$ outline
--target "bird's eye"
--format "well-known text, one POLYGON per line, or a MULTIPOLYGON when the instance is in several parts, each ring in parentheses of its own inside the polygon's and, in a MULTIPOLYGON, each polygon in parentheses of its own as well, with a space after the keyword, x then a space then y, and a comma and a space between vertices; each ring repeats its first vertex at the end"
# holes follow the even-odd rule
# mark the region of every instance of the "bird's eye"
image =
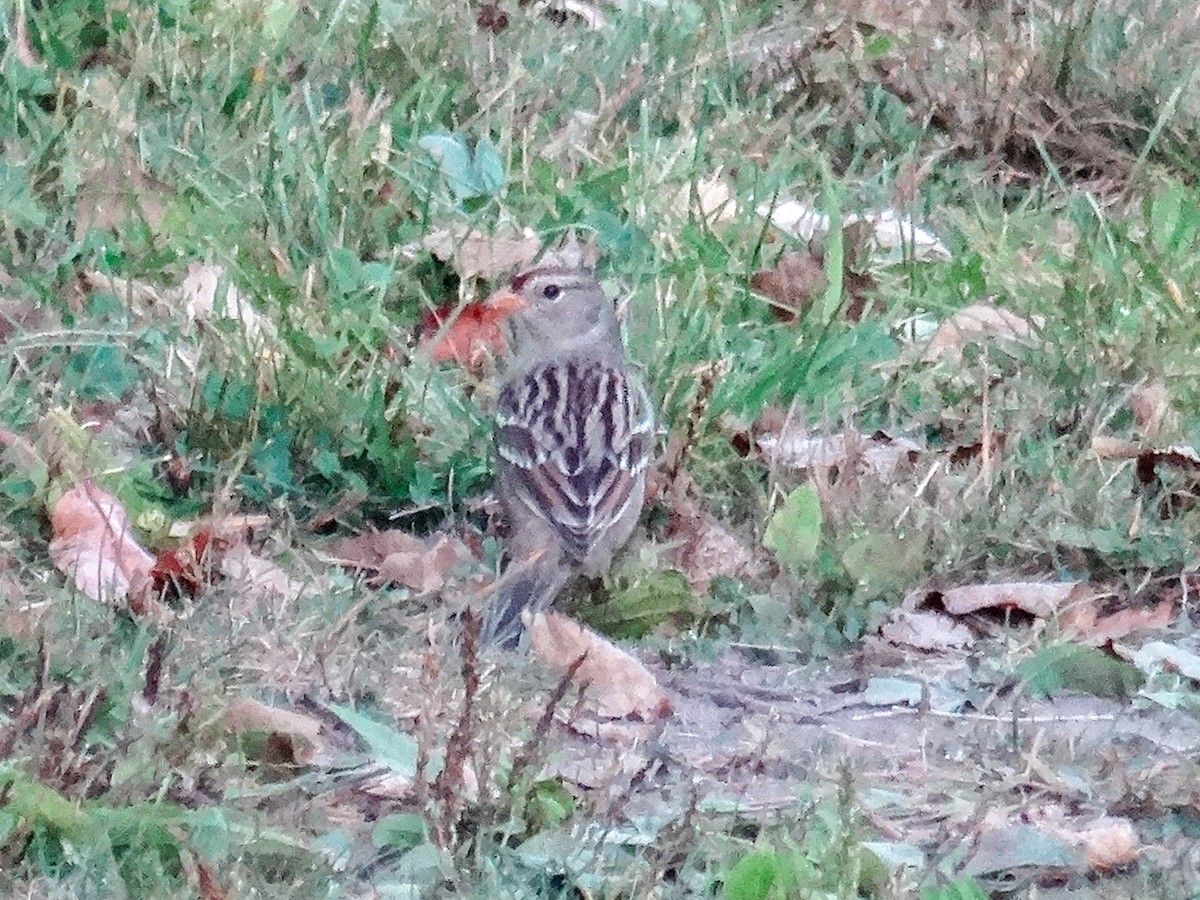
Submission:
POLYGON ((546 286, 542 291, 543 295, 546 299, 553 300, 559 296, 561 292, 559 285, 553 283, 546 286))

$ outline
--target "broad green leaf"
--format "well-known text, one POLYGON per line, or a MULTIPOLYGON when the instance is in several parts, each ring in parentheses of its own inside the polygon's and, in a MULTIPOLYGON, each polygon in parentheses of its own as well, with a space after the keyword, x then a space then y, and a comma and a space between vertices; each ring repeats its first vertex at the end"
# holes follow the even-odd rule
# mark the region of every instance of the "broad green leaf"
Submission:
POLYGON ((351 707, 330 702, 324 706, 359 735, 368 746, 374 759, 388 766, 393 772, 407 778, 415 778, 418 753, 417 744, 412 738, 388 725, 377 721, 351 707))
POLYGON ((407 852, 427 840, 428 828, 425 818, 414 813, 395 813, 386 816, 378 821, 372 832, 372 843, 376 848, 407 852))
POLYGON ((781 863, 777 854, 770 851, 754 853, 745 857, 736 864, 724 878, 724 889, 722 895, 727 900, 765 900, 772 895, 772 888, 780 877, 781 871, 781 863))
POLYGON ((1064 643, 1044 647, 1018 667, 1018 674, 1025 680, 1031 694, 1037 697, 1045 697, 1062 690, 1073 690, 1101 697, 1124 699, 1136 692, 1145 681, 1143 674, 1129 662, 1116 658, 1099 649, 1071 643, 1064 643))
POLYGON ((661 571, 642 574, 628 587, 618 592, 605 602, 584 610, 582 616, 588 625, 608 635, 620 638, 640 638, 672 616, 693 612, 696 608, 696 601, 689 584, 681 573, 674 571, 661 571))
POLYGON ((773 552, 782 565, 794 570, 803 570, 816 559, 822 524, 822 514, 819 497, 812 485, 802 485, 792 491, 770 519, 764 538, 764 545, 773 552))

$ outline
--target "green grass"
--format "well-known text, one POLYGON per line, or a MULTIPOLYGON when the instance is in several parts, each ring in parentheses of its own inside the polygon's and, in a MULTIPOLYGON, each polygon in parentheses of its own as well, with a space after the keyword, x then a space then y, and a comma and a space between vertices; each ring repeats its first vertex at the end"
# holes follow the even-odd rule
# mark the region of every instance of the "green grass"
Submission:
MULTIPOLYGON (((606 7, 601 31, 510 3, 501 34, 480 29, 467 3, 62 0, 24 8, 37 65, 20 62, 12 9, 5 12, 0 100, 0 335, 8 361, 0 388, 0 427, 33 441, 41 466, 10 450, 0 460, 0 589, 8 618, 0 644, 0 883, 7 892, 62 896, 192 896, 209 865, 236 896, 353 896, 363 874, 427 895, 504 889, 570 894, 571 884, 635 892, 649 883, 731 896, 903 896, 904 886, 871 874, 845 785, 750 841, 736 837, 745 821, 683 814, 644 827, 676 842, 652 854, 636 828, 575 799, 555 780, 508 781, 505 770, 531 736, 507 685, 490 684, 469 729, 494 728, 479 796, 454 783, 421 808, 363 810, 406 815, 372 849, 395 854, 371 870, 357 832, 282 783, 299 772, 266 764, 227 735, 222 712, 235 694, 351 703, 385 722, 415 717, 388 689, 392 660, 430 599, 371 591, 314 558, 311 519, 336 532, 398 522, 416 531, 487 528, 473 501, 489 489, 489 379, 430 362, 415 333, 427 310, 487 293, 421 248, 434 230, 532 228, 549 244, 575 229, 599 247, 604 282, 629 303, 629 343, 657 401, 665 438, 687 431, 686 468, 704 507, 748 543, 776 550, 782 570, 754 584, 719 579, 701 603, 662 602, 673 628, 644 639, 698 658, 736 640, 828 656, 871 631, 908 590, 930 581, 1042 573, 1136 587, 1189 566, 1199 512, 1156 516, 1157 495, 1133 496, 1133 478, 1090 450, 1096 433, 1137 436, 1128 396, 1150 378, 1164 382, 1175 413, 1155 443, 1191 442, 1200 424, 1196 165, 1192 154, 1200 113, 1185 86, 1195 57, 1125 27, 1134 11, 1076 2, 1056 20, 967 20, 984 49, 973 59, 960 39, 928 70, 962 115, 945 115, 893 74, 924 40, 899 23, 773 18, 773 7, 713 0, 606 7), (73 596, 48 561, 47 503, 83 476, 96 476, 126 504, 146 541, 163 542, 164 524, 206 512, 267 512, 272 553, 300 586, 293 603, 239 604, 240 585, 220 584, 173 623, 139 621, 73 596), (790 192, 846 213, 892 206, 930 223, 953 249, 951 262, 875 265, 872 313, 855 323, 820 301, 793 323, 779 323, 748 278, 800 242, 770 232, 755 208, 790 192), (777 407, 822 432, 886 429, 930 448, 911 472, 886 482, 844 474, 818 486, 823 516, 795 519, 781 503, 813 480, 736 451, 732 436, 777 407), (986 299, 1039 324, 1033 346, 969 348, 961 362, 924 363, 901 324, 934 323, 986 299), (255 347, 234 320, 191 321, 176 290, 193 263, 215 264, 278 335, 255 347), (586 832, 591 821, 616 828, 582 870, 559 870, 522 841, 586 832), (1087 143, 1045 133, 1020 116, 1044 97, 1078 109, 1087 143), (1006 439, 994 469, 944 462, 916 495, 939 451, 977 443, 989 428, 1006 439), (708 221, 696 204, 696 183, 719 173, 738 209, 729 222, 708 221), (998 91, 995 79, 1020 63, 994 54, 1010 28, 1034 48, 1017 90, 998 91), (190 479, 172 485, 162 475, 170 458, 186 461, 190 479), (83 288, 81 272, 120 280, 112 291, 83 288), (151 700, 149 660, 158 656, 167 674, 151 700), (28 603, 49 607, 28 623, 16 615, 28 603)), ((625 572, 607 610, 614 632, 641 636, 658 624, 618 620, 665 556, 650 550, 625 572)), ((465 678, 446 660, 431 677, 452 723, 465 678)), ((661 499, 647 514, 651 542, 665 541, 672 509, 661 499)), ((425 737, 444 756, 446 734, 425 721, 425 737)), ((966 884, 926 896, 974 896, 966 884)))

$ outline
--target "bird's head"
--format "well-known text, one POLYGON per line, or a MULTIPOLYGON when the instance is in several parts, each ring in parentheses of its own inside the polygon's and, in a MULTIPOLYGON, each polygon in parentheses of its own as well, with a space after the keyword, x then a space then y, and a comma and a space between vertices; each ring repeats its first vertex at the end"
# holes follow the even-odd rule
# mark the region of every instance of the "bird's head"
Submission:
POLYGON ((497 292, 488 302, 491 307, 505 314, 512 327, 516 355, 533 354, 550 358, 571 351, 620 352, 620 334, 613 301, 606 295, 592 272, 588 270, 557 267, 542 267, 526 271, 514 277, 507 287, 497 292))

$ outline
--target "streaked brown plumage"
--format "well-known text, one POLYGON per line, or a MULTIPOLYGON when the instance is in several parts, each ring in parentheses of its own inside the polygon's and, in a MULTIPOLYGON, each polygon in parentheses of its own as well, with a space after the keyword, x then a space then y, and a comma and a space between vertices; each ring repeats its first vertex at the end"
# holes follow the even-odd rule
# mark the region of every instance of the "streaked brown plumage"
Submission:
POLYGON ((653 439, 653 420, 649 401, 639 381, 628 369, 613 304, 590 271, 545 266, 521 274, 493 302, 512 311, 513 356, 499 398, 494 434, 497 453, 497 490, 510 517, 510 571, 502 578, 485 616, 485 628, 492 641, 511 646, 520 639, 522 611, 547 607, 574 574, 601 575, 632 533, 643 503, 645 473, 653 439))

